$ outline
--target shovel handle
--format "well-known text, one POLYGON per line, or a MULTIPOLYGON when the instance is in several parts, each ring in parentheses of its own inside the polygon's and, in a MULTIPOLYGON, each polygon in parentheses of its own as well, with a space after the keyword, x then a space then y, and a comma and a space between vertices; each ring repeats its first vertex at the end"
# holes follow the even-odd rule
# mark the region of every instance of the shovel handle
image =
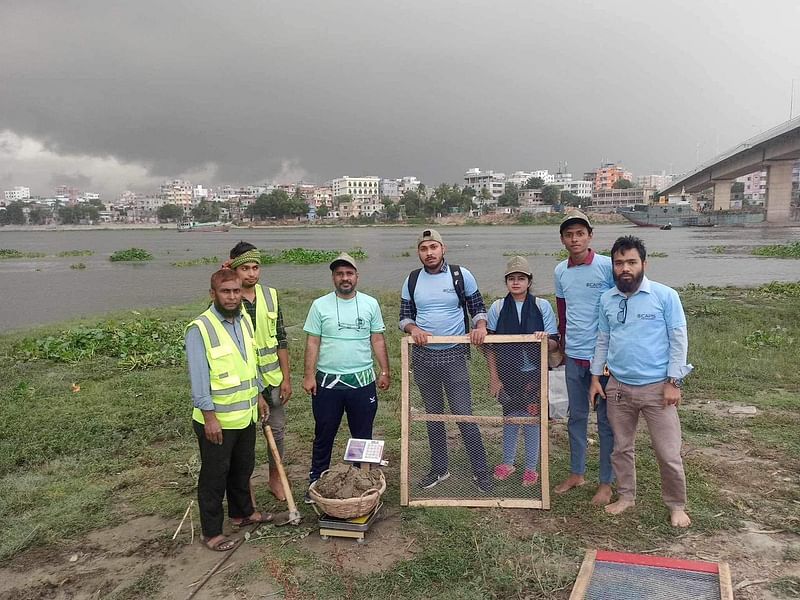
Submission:
POLYGON ((276 465, 282 485, 286 494, 287 503, 290 515, 297 513, 297 507, 295 503, 288 479, 283 466, 281 457, 279 452, 270 426, 266 422, 263 426, 263 431, 270 450, 275 461, 276 465))

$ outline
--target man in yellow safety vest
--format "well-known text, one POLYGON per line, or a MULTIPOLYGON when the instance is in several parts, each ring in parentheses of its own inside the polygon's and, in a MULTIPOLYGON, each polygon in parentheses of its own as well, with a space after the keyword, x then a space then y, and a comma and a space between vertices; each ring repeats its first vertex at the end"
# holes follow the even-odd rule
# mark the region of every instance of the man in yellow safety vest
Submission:
POLYGON ((213 551, 230 551, 236 544, 222 534, 224 514, 222 500, 227 495, 229 517, 234 528, 272 520, 272 515, 255 511, 251 501, 249 482, 255 463, 256 420, 260 417, 265 420, 270 412, 262 394, 264 387, 258 369, 253 328, 249 316, 241 311, 242 288, 238 276, 233 270, 225 268, 214 273, 211 278, 211 306, 188 325, 185 338, 193 404, 193 426, 199 443, 201 462, 198 484, 198 503, 204 544, 213 551))
MULTIPOLYGON (((286 417, 285 406, 292 394, 288 344, 278 297, 277 290, 259 283, 261 273, 260 269, 261 255, 259 251, 254 245, 241 241, 230 252, 230 267, 235 270, 242 284, 242 304, 251 319, 254 328, 258 369, 266 389, 264 396, 270 406, 270 416, 268 422, 272 430, 278 451, 283 457, 286 417)), ((273 495, 279 500, 285 500, 285 493, 279 477, 275 459, 269 451, 269 487, 273 495)))

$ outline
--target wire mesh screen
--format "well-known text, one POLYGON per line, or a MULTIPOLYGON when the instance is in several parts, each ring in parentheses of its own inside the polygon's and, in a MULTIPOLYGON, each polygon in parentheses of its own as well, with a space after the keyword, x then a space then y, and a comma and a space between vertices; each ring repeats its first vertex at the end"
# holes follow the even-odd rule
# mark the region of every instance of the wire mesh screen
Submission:
POLYGON ((409 337, 404 339, 402 349, 402 400, 401 501, 402 505, 498 506, 524 508, 549 508, 547 365, 546 340, 538 340, 532 335, 488 336, 482 347, 470 346, 467 336, 432 337, 426 346, 415 346, 409 337))
POLYGON ((589 550, 587 554, 570 598, 574 600, 721 600, 732 598, 729 570, 726 563, 714 563, 690 561, 624 553, 596 551, 589 550))

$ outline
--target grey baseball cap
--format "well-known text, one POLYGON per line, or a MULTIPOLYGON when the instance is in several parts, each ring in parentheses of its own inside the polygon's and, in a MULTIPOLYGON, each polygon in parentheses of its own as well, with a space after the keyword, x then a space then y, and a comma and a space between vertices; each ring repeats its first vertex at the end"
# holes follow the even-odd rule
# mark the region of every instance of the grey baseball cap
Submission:
POLYGON ((331 271, 335 270, 339 266, 342 264, 346 264, 353 267, 354 270, 358 271, 357 265, 354 259, 346 252, 342 252, 331 262, 329 266, 331 271))
POLYGON ((418 246, 424 242, 430 241, 434 241, 439 243, 444 244, 441 234, 437 231, 433 229, 424 229, 418 237, 417 242, 418 246))

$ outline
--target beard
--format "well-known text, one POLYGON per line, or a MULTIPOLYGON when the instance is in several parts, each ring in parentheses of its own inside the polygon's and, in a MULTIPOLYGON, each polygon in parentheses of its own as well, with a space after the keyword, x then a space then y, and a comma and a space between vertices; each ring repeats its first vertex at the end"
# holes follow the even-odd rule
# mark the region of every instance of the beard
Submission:
POLYGON ((635 292, 639 288, 644 276, 644 270, 642 270, 630 280, 623 280, 618 277, 616 273, 613 274, 614 280, 618 290, 624 294, 629 294, 635 292))
POLYGON ((214 305, 217 311, 225 318, 231 318, 236 316, 241 313, 241 301, 235 309, 227 309, 222 306, 215 301, 214 300, 214 305))

